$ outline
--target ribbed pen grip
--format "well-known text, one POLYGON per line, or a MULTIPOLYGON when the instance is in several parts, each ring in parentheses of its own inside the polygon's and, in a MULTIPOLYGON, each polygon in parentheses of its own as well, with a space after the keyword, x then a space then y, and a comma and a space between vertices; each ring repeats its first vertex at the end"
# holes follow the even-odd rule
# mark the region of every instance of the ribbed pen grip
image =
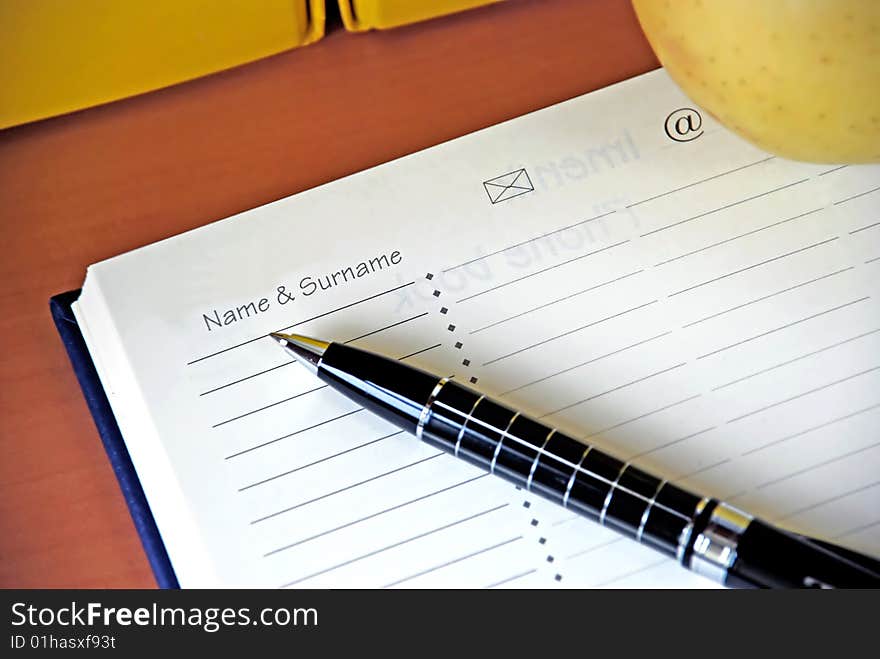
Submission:
POLYGON ((424 441, 535 493, 672 556, 681 557, 701 498, 644 472, 612 456, 452 382, 445 382, 429 403, 421 432, 424 441))

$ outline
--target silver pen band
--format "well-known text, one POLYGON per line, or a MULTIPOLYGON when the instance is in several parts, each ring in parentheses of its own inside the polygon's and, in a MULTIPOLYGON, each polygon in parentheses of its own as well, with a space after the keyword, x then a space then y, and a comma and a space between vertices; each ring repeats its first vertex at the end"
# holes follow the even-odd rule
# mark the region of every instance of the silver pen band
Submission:
POLYGON ((443 387, 448 382, 448 378, 442 377, 435 385, 427 401, 421 411, 416 428, 415 436, 421 441, 424 427, 430 415, 433 404, 443 387))
POLYGON ((692 571, 724 584, 729 570, 734 564, 737 557, 737 548, 741 537, 753 519, 752 516, 726 503, 719 502, 712 511, 704 528, 697 533, 693 540, 688 566, 692 571))

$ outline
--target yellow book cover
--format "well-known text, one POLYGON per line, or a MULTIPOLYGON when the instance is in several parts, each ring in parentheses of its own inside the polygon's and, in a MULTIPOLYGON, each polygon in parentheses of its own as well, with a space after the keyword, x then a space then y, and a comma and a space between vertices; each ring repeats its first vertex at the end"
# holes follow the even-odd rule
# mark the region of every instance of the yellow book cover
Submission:
POLYGON ((151 0, 147 2, 127 0, 1 0, 0 5, 0 129, 104 103, 188 80, 316 41, 324 35, 325 0, 151 0))
POLYGON ((390 28, 501 1, 499 0, 337 0, 345 27, 350 31, 360 31, 390 28))

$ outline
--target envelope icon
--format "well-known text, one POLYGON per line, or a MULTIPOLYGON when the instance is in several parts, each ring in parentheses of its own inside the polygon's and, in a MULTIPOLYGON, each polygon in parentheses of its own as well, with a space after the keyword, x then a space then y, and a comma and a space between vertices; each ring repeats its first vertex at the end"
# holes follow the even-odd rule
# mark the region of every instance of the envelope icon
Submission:
POLYGON ((522 168, 485 181, 483 183, 491 203, 496 204, 535 190, 526 170, 522 168))

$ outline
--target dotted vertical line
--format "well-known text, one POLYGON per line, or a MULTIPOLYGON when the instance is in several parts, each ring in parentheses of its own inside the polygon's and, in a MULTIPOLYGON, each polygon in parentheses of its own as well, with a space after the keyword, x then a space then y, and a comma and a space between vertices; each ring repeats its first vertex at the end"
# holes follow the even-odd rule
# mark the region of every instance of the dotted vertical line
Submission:
POLYGON ((545 528, 546 524, 542 519, 541 515, 533 506, 534 496, 530 493, 523 491, 521 487, 515 488, 523 494, 522 508, 526 511, 526 517, 530 519, 529 523, 531 533, 528 534, 531 542, 535 543, 536 554, 541 562, 537 566, 538 570, 551 573, 555 582, 560 582, 564 579, 560 571, 555 571, 557 560, 552 548, 552 544, 548 538, 549 527, 545 528))
MULTIPOLYGON (((548 539, 550 529, 545 527, 541 514, 533 506, 534 496, 517 485, 516 494, 522 498, 521 509, 524 513, 523 520, 528 525, 526 535, 530 542, 534 543, 536 567, 541 572, 549 571, 555 582, 560 582, 564 579, 560 571, 554 571, 558 566, 557 559, 553 552, 548 539)), ((445 331, 451 333, 453 338, 451 348, 455 353, 455 360, 465 369, 460 375, 460 380, 465 380, 472 385, 478 384, 480 378, 471 372, 472 357, 468 354, 465 342, 461 337, 461 328, 454 317, 454 313, 441 300, 444 292, 434 283, 433 297, 437 300, 438 311, 446 323, 445 331)), ((435 275, 429 271, 425 276, 426 281, 434 281, 435 275)), ((457 377, 453 373, 450 377, 457 377)))
MULTIPOLYGON (((439 314, 443 315, 449 321, 445 329, 453 335, 453 339, 452 348, 456 351, 460 351, 456 354, 455 359, 465 370, 471 366, 472 360, 466 355, 464 342, 460 335, 461 330, 451 317, 450 310, 440 299, 444 293, 435 283, 435 287, 432 294, 437 300, 439 314)), ((466 372, 459 379, 465 379, 471 384, 477 384, 479 378, 466 372)), ((426 281, 433 281, 435 277, 434 273, 428 272, 425 276, 426 281)), ((455 373, 449 377, 456 377, 455 373)))

